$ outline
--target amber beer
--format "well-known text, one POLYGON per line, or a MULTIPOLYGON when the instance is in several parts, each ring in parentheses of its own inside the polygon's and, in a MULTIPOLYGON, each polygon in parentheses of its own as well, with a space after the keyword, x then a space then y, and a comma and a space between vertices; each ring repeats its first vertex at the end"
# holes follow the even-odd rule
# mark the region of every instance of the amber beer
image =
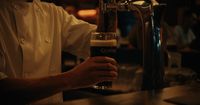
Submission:
MULTIPOLYGON (((116 33, 111 33, 107 32, 103 33, 96 32, 92 34, 92 37, 90 43, 90 49, 91 57, 98 56, 106 56, 110 57, 115 58, 117 46, 116 33)), ((112 87, 112 82, 110 81, 107 81, 99 83, 93 88, 99 89, 103 89, 112 87)))

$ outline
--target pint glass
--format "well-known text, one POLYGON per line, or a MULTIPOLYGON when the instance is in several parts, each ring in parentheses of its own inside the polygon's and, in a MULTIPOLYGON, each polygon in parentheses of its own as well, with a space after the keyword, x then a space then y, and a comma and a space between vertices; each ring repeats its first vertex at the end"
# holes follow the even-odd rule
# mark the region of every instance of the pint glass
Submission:
MULTIPOLYGON (((115 58, 117 46, 117 37, 115 32, 93 32, 91 36, 90 45, 90 49, 91 57, 98 56, 106 56, 110 57, 115 58)), ((110 81, 104 81, 106 82, 102 82, 95 85, 94 88, 99 89, 104 89, 112 87, 112 82, 110 81)))

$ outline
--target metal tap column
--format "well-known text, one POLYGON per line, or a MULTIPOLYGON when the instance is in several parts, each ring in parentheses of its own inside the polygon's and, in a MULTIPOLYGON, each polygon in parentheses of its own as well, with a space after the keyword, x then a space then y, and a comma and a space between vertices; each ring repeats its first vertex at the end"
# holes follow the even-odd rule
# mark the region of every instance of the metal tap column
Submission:
POLYGON ((107 8, 107 5, 110 4, 114 4, 117 2, 114 0, 99 0, 99 15, 97 23, 98 24, 97 31, 100 32, 116 32, 117 28, 117 8, 107 8))
POLYGON ((160 25, 162 12, 163 6, 161 5, 154 5, 156 6, 152 6, 152 13, 151 15, 149 27, 145 35, 144 36, 144 41, 143 48, 144 46, 143 53, 143 69, 144 69, 143 73, 143 77, 142 90, 150 90, 163 88, 164 84, 164 52, 162 44, 161 27, 161 23, 160 25))

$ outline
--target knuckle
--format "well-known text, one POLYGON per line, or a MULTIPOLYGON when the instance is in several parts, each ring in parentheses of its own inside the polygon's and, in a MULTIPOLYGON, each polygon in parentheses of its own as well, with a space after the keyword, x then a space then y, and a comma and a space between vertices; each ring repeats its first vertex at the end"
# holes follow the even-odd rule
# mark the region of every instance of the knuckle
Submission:
POLYGON ((113 77, 117 77, 119 75, 115 72, 111 72, 111 74, 113 77))
POLYGON ((109 74, 111 77, 117 77, 118 74, 116 72, 110 71, 109 74))
POLYGON ((110 67, 110 63, 106 63, 105 65, 106 67, 110 67))
POLYGON ((118 68, 115 66, 114 65, 114 70, 117 71, 118 71, 118 68))
POLYGON ((103 56, 103 60, 104 59, 106 60, 110 58, 106 56, 103 56))

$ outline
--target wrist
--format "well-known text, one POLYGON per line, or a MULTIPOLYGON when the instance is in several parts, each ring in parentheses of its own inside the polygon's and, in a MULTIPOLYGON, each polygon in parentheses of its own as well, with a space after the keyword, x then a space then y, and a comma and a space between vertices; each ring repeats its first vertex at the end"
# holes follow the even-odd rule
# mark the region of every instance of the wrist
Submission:
POLYGON ((75 82, 74 78, 75 79, 72 71, 69 71, 58 75, 59 81, 61 85, 60 88, 61 86, 62 91, 67 90, 75 89, 76 87, 74 80, 75 82))

